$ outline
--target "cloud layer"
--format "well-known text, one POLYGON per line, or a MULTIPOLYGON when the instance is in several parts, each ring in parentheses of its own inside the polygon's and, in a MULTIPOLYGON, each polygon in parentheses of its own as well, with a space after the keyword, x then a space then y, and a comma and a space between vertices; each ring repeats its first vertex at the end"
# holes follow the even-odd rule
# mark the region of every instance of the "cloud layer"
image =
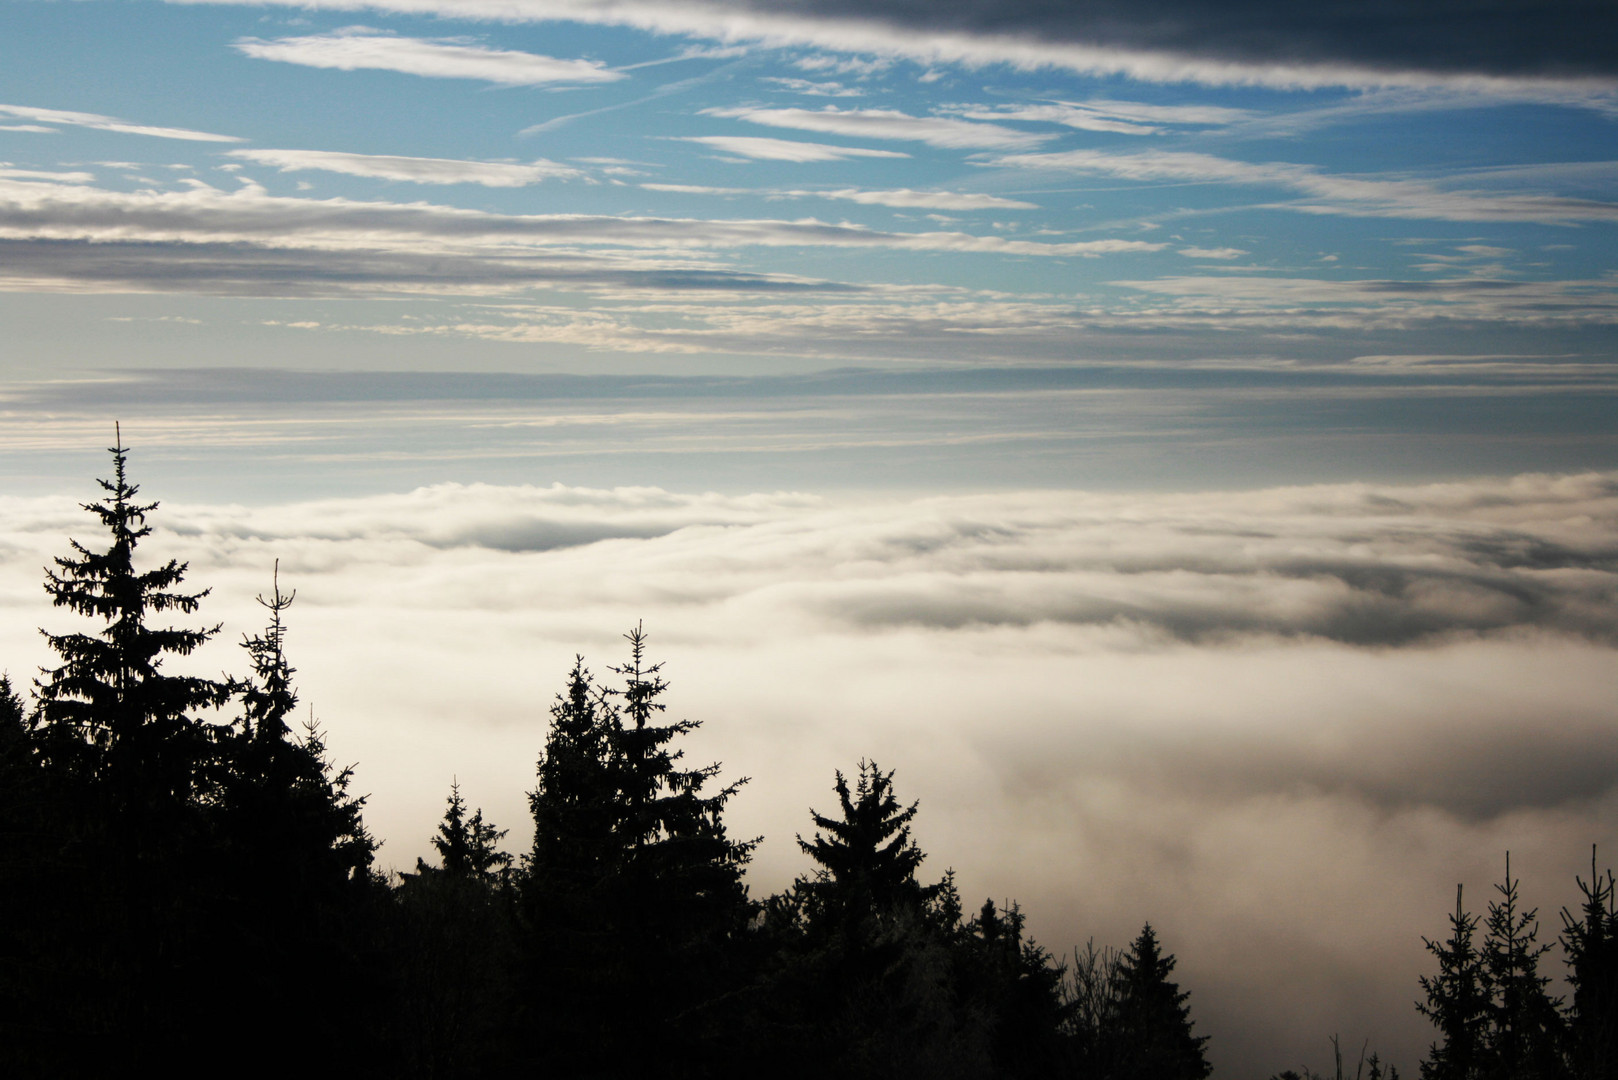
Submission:
MULTIPOLYGON (((1465 85, 1527 93, 1579 86, 1610 96, 1618 69, 1617 29, 1609 12, 1572 0, 1548 5, 1517 0, 1485 7, 1431 1, 1372 11, 1300 7, 1261 0, 1211 6, 1198 0, 1094 0, 1062 5, 1034 2, 921 5, 895 0, 855 3, 850 0, 619 0, 606 4, 572 0, 296 0, 297 6, 509 20, 569 20, 736 42, 807 46, 927 62, 1059 67, 1086 74, 1125 76, 1146 81, 1313 86, 1465 85)), ((183 2, 250 2, 246 0, 179 0, 183 2)))
MULTIPOLYGON (((676 712, 706 722, 690 752, 755 780, 734 805, 734 827, 767 836, 753 875, 756 890, 775 889, 803 868, 790 838, 825 799, 832 771, 868 754, 898 771, 904 796, 921 798, 920 836, 932 874, 955 866, 969 897, 1020 898, 1044 943, 1121 942, 1148 917, 1166 936, 1220 1069, 1247 1076, 1312 1058, 1323 1032, 1352 1031, 1411 1068, 1429 1035, 1408 1004, 1426 964, 1418 934, 1440 932, 1456 879, 1480 896, 1507 846, 1544 911, 1564 901, 1590 842, 1611 843, 1618 783, 1618 473, 1510 478, 1407 487, 1344 485, 1196 495, 1106 496, 1069 491, 873 501, 789 493, 685 494, 654 488, 437 485, 402 494, 275 505, 164 505, 143 551, 190 560, 193 581, 215 587, 204 616, 247 631, 274 558, 299 594, 290 643, 303 687, 344 760, 357 760, 386 860, 405 867, 429 835, 451 777, 522 845, 523 803, 549 697, 576 651, 600 670, 622 653, 617 633, 643 617, 671 678, 676 712)), ((92 523, 69 499, 4 499, 0 544, 1 643, 14 677, 44 658, 33 625, 65 626, 39 587, 40 567, 72 537, 94 539, 92 523)), ((240 667, 222 641, 198 665, 240 667)))
POLYGON ((495 49, 460 41, 407 38, 360 27, 324 34, 266 40, 248 38, 237 41, 233 47, 249 57, 314 67, 350 71, 363 69, 391 71, 433 78, 475 79, 508 86, 530 86, 557 83, 599 83, 616 81, 626 77, 597 61, 561 59, 519 51, 495 49))
POLYGON ((275 167, 284 172, 313 170, 422 184, 450 184, 471 183, 491 187, 521 187, 548 179, 571 179, 585 175, 581 170, 543 160, 525 164, 306 150, 251 149, 229 152, 233 157, 275 167))

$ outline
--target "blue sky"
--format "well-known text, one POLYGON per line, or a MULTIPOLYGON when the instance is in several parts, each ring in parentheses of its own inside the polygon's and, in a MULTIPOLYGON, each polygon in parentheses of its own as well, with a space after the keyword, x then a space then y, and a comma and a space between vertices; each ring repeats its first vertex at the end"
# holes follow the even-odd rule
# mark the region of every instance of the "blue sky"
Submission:
MULTIPOLYGON (((909 8, 757 10, 736 4, 392 1, 378 4, 14 3, 0 45, 0 143, 7 336, 0 376, 36 395, 40 382, 207 368, 767 377, 844 368, 905 369, 919 394, 929 373, 979 367, 1004 393, 965 401, 978 437, 1039 441, 1016 420, 1013 368, 1062 368, 1070 393, 1125 384, 1141 452, 1183 426, 1152 414, 1225 378, 1203 426, 1246 447, 1218 468, 1083 469, 1082 482, 1182 487, 1348 477, 1387 469, 1387 441, 1419 436, 1426 449, 1401 448, 1398 475, 1424 477, 1614 463, 1613 441, 1581 419, 1593 394, 1610 403, 1618 92, 1601 56, 1540 56, 1523 30, 1480 23, 1475 34, 1528 42, 1475 63, 1441 36, 1399 48, 1277 16, 1270 44, 1155 42, 1123 21, 1115 42, 1015 6, 988 32, 966 4, 917 24, 909 8), (1267 450, 1248 447, 1275 394, 1300 404, 1291 431, 1267 450), (1341 413, 1345 442, 1322 461, 1304 449, 1321 409, 1341 413), (1502 418, 1524 445, 1487 447, 1502 418)), ((899 473, 873 450, 867 482, 920 489, 959 482, 960 461, 921 452, 899 473)), ((815 468, 813 451, 783 455, 779 483, 843 486, 862 473, 815 468)), ((387 482, 510 475, 509 456, 474 464, 463 456, 387 482)), ((567 480, 619 482, 622 463, 569 461, 567 480)), ((1064 470, 1026 465, 1003 474, 1006 484, 1062 485, 1064 470)), ((1070 414, 1041 401, 1056 429, 1088 429, 1090 412, 1076 398, 1070 414)), ((377 435, 353 430, 326 450, 372 454, 377 435)), ((206 485, 215 450, 199 448, 181 477, 206 485)), ((722 426, 707 426, 719 483, 728 484, 722 426)), ((643 466, 666 465, 650 443, 643 466)))
POLYGON ((303 3, 18 0, 0 5, 0 609, 0 671, 50 662, 36 628, 68 625, 39 589, 40 567, 94 530, 82 511, 118 420, 155 514, 150 557, 185 559, 225 633, 193 663, 234 671, 274 565, 300 598, 289 623, 301 687, 364 790, 385 863, 407 868, 426 845, 453 777, 519 848, 546 703, 580 650, 598 671, 619 659, 621 631, 645 619, 680 713, 704 721, 691 755, 757 779, 733 802, 735 834, 766 836, 749 880, 760 894, 805 870, 791 836, 861 755, 896 769, 933 872, 955 867, 968 897, 1019 898, 1050 947, 1127 942, 1148 917, 1174 950, 1220 1076, 1260 1076, 1325 1060, 1326 1036, 1369 1040, 1410 1076, 1432 1035, 1410 1005, 1458 879, 1483 897, 1507 850, 1543 912, 1570 901, 1590 843, 1618 846, 1618 10, 1586 3, 1296 5, 1268 0, 959 0, 313 0, 303 3))

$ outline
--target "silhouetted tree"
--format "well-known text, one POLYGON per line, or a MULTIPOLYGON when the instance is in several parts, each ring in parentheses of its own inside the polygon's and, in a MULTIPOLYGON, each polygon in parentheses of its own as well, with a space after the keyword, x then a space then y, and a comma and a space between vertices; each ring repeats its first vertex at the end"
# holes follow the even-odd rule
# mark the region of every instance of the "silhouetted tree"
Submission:
POLYGON ((1206 1036, 1193 1036, 1188 1004, 1189 993, 1181 991, 1169 978, 1177 961, 1173 955, 1163 955, 1155 930, 1148 923, 1120 959, 1117 976, 1119 989, 1116 1036, 1122 1048, 1116 1065, 1119 1078, 1155 1078, 1159 1080, 1202 1080, 1212 1071, 1205 1058, 1206 1036))
POLYGON ((817 832, 809 842, 798 836, 798 846, 820 866, 801 886, 813 922, 838 926, 848 931, 875 930, 874 924, 901 912, 919 914, 940 888, 921 884, 914 875, 925 856, 911 839, 910 823, 917 813, 918 803, 902 806, 892 791, 893 771, 883 773, 876 763, 862 760, 853 789, 839 769, 834 786, 840 805, 840 819, 810 810, 817 832))
POLYGON ((959 980, 961 1000, 971 1002, 989 1018, 990 1054, 998 1072, 1006 1077, 1031 1078, 1059 1074, 1075 1060, 1068 1036, 1071 1017, 1077 1008, 1064 994, 1065 969, 1045 949, 1025 936, 1026 917, 1014 902, 1003 913, 988 899, 967 927, 960 949, 968 956, 959 980))
POLYGON ((1591 880, 1575 879, 1585 899, 1576 918, 1565 907, 1561 913, 1564 929, 1560 938, 1569 968, 1568 980, 1574 991, 1568 1017, 1568 1054, 1573 1074, 1583 1080, 1613 1080, 1618 1077, 1618 900, 1614 877, 1610 869, 1604 878, 1597 872, 1595 850, 1592 846, 1591 880))
POLYGON ((484 820, 481 808, 469 815, 458 784, 453 782, 445 814, 431 843, 441 858, 437 867, 418 859, 416 873, 403 875, 398 895, 401 934, 395 946, 401 976, 397 1038, 402 1050, 402 1072, 407 1076, 460 1078, 508 1074, 512 1062, 508 1040, 514 991, 511 957, 514 936, 513 909, 508 887, 511 857, 496 846, 505 833, 484 820))
POLYGON ((675 740, 697 728, 695 721, 659 722, 667 683, 646 655, 646 635, 639 625, 628 634, 630 661, 610 670, 624 679, 622 688, 597 689, 579 662, 552 712, 552 728, 531 802, 537 831, 525 875, 523 908, 532 938, 535 975, 547 980, 529 1014, 537 1030, 553 1034, 546 1049, 579 1075, 633 1075, 654 1068, 684 1076, 710 1073, 723 1042, 726 1011, 744 975, 739 962, 752 912, 741 874, 757 841, 731 841, 723 823, 723 808, 745 780, 707 793, 719 765, 685 769, 675 740))
POLYGON ((1480 920, 1464 910, 1461 885, 1457 886, 1456 911, 1450 916, 1451 936, 1442 944, 1423 937, 1425 948, 1439 960, 1439 972, 1434 977, 1422 976, 1420 980, 1427 1001, 1416 1006, 1438 1029, 1441 1038, 1430 1047, 1428 1059, 1420 1065, 1422 1080, 1475 1080, 1483 1074, 1491 999, 1488 977, 1482 957, 1472 943, 1480 920))
POLYGON ((209 765, 216 734, 198 713, 224 703, 231 689, 227 682, 164 672, 164 659, 188 655, 218 633, 219 627, 193 629, 149 626, 149 617, 171 612, 193 615, 209 590, 193 593, 177 591, 188 567, 174 560, 144 572, 137 571, 133 559, 138 542, 151 534, 146 518, 159 504, 136 502, 139 487, 128 481, 126 447, 113 446, 114 480, 98 480, 108 498, 84 506, 110 534, 109 547, 97 551, 70 540, 74 555, 55 559, 56 570, 47 570, 46 589, 55 604, 104 623, 96 634, 46 634, 47 641, 63 662, 36 684, 39 706, 38 741, 48 766, 94 782, 130 828, 129 842, 146 846, 166 839, 148 816, 211 798, 209 765))
POLYGON ((194 1021, 210 1006, 209 973, 225 945, 215 910, 224 910, 223 882, 216 871, 217 840, 212 813, 220 798, 227 727, 204 718, 230 696, 229 682, 168 672, 164 662, 192 654, 219 630, 152 625, 163 614, 194 614, 206 592, 181 591, 186 566, 174 560, 142 572, 136 568, 136 548, 152 531, 146 520, 157 504, 137 502, 139 488, 128 480, 126 449, 120 441, 113 448, 114 479, 99 481, 106 498, 84 506, 109 534, 105 550, 71 541, 72 555, 57 558, 44 583, 54 604, 101 623, 94 633, 45 634, 61 664, 42 670, 31 739, 53 818, 54 850, 42 874, 33 932, 52 957, 52 972, 37 989, 39 1030, 54 1032, 73 1060, 103 1065, 175 1058, 176 1048, 195 1049, 210 1030, 194 1021))
POLYGON ((470 819, 466 817, 466 804, 460 793, 458 782, 453 782, 445 816, 431 842, 441 858, 441 866, 435 869, 418 858, 416 871, 427 874, 441 872, 451 876, 475 879, 490 885, 503 883, 513 858, 498 848, 498 843, 508 833, 484 821, 481 809, 476 809, 470 819))
POLYGON ((936 884, 923 884, 915 874, 925 856, 910 834, 918 804, 900 802, 893 788, 893 774, 863 760, 853 781, 837 772, 838 816, 810 811, 817 830, 811 841, 799 837, 800 848, 819 865, 767 905, 762 930, 774 953, 761 985, 759 1027, 767 1036, 760 1064, 792 1077, 1017 1077, 1061 1074, 1069 1061, 1068 1005, 1062 993, 1063 972, 1044 949, 1025 938, 1023 913, 1014 905, 1004 912, 988 901, 973 919, 965 922, 952 873, 936 884))
POLYGON ((1495 886, 1500 898, 1491 902, 1484 925, 1486 933, 1482 954, 1482 967, 1490 994, 1484 1075, 1492 1080, 1552 1080, 1564 1074, 1560 1053, 1563 1029, 1558 1002, 1549 997, 1546 988, 1551 979, 1538 973, 1538 961, 1551 946, 1537 943, 1537 909, 1521 910, 1518 892, 1520 881, 1511 877, 1508 852, 1505 881, 1495 886))

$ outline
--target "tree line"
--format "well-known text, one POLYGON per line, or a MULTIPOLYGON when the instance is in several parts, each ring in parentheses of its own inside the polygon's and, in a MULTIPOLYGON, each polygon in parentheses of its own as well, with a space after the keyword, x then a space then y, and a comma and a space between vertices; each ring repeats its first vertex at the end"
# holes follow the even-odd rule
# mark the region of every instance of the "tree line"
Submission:
MULTIPOLYGON (((7 677, 0 684, 0 1059, 11 1075, 99 1075, 136 1068, 306 1071, 413 1077, 914 1077, 1202 1080, 1211 1072, 1170 955, 1149 923, 1124 950, 1085 948, 1063 961, 1028 936, 1022 908, 989 900, 969 913, 951 873, 930 881, 910 829, 919 807, 898 797, 893 773, 868 760, 834 777, 827 812, 810 811, 806 872, 779 894, 753 898, 743 877, 758 840, 729 835, 724 811, 746 781, 723 782, 719 766, 687 763, 680 742, 697 724, 666 718, 667 683, 639 625, 627 634, 627 658, 599 678, 578 657, 554 700, 528 801, 535 834, 520 858, 501 848, 506 833, 451 787, 429 860, 395 876, 381 873, 351 769, 335 765, 314 722, 301 724, 285 616, 295 596, 272 577, 265 628, 243 638, 244 672, 215 679, 171 673, 164 665, 212 641, 223 628, 157 625, 196 616, 206 591, 186 592, 183 562, 138 569, 135 556, 157 504, 140 502, 120 439, 101 500, 86 505, 105 538, 56 559, 44 582, 53 602, 98 624, 93 633, 45 634, 58 663, 41 671, 26 699, 7 677)), ((1470 945, 1479 921, 1458 909, 1422 1007, 1441 1034, 1421 1072, 1429 1080, 1613 1077, 1618 927, 1611 874, 1586 884, 1586 907, 1563 918, 1575 994, 1567 1004, 1548 997, 1532 913, 1521 910, 1509 872, 1480 951, 1470 945)))

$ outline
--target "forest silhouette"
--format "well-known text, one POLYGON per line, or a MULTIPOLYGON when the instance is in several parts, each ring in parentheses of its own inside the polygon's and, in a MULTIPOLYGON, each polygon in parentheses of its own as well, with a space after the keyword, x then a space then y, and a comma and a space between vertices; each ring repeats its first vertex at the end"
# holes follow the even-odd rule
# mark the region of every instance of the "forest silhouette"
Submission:
MULTIPOLYGON (((826 812, 809 810, 805 871, 782 893, 755 899, 743 876, 759 839, 730 836, 724 814, 747 781, 724 781, 718 764, 690 766, 680 746, 696 722, 666 719, 667 682, 641 625, 629 630, 625 659, 599 678, 577 657, 552 704, 529 801, 534 841, 518 858, 500 847, 507 834, 451 786, 429 860, 396 875, 380 872, 351 769, 334 765, 318 727, 294 722, 299 700, 287 651, 289 592, 272 570, 263 630, 243 637, 244 673, 215 679, 173 673, 167 666, 218 636, 222 626, 171 627, 196 618, 207 591, 186 592, 187 565, 173 560, 140 570, 134 553, 153 531, 120 438, 99 501, 84 505, 102 532, 56 559, 44 582, 54 604, 87 619, 93 633, 44 633, 57 665, 42 669, 26 699, 8 677, 0 680, 0 1057, 9 1076, 102 1075, 134 1069, 432 1077, 1071 1077, 1077 1080, 1202 1080, 1211 1070, 1169 954, 1150 923, 1122 950, 1087 945, 1064 960, 1029 938, 1022 908, 989 900, 968 914, 951 872, 930 881, 910 829, 920 807, 899 797, 894 772, 866 759, 833 777, 826 812)), ((1456 906, 1447 939, 1427 943, 1438 970, 1419 983, 1436 1038, 1419 1074, 1427 1080, 1603 1080, 1618 1076, 1618 909, 1612 873, 1578 879, 1585 903, 1560 915, 1570 995, 1553 996, 1535 910, 1524 910, 1510 865, 1483 917, 1456 906)), ((1334 1038, 1336 1076, 1396 1080, 1376 1054, 1347 1065, 1334 1038)))

